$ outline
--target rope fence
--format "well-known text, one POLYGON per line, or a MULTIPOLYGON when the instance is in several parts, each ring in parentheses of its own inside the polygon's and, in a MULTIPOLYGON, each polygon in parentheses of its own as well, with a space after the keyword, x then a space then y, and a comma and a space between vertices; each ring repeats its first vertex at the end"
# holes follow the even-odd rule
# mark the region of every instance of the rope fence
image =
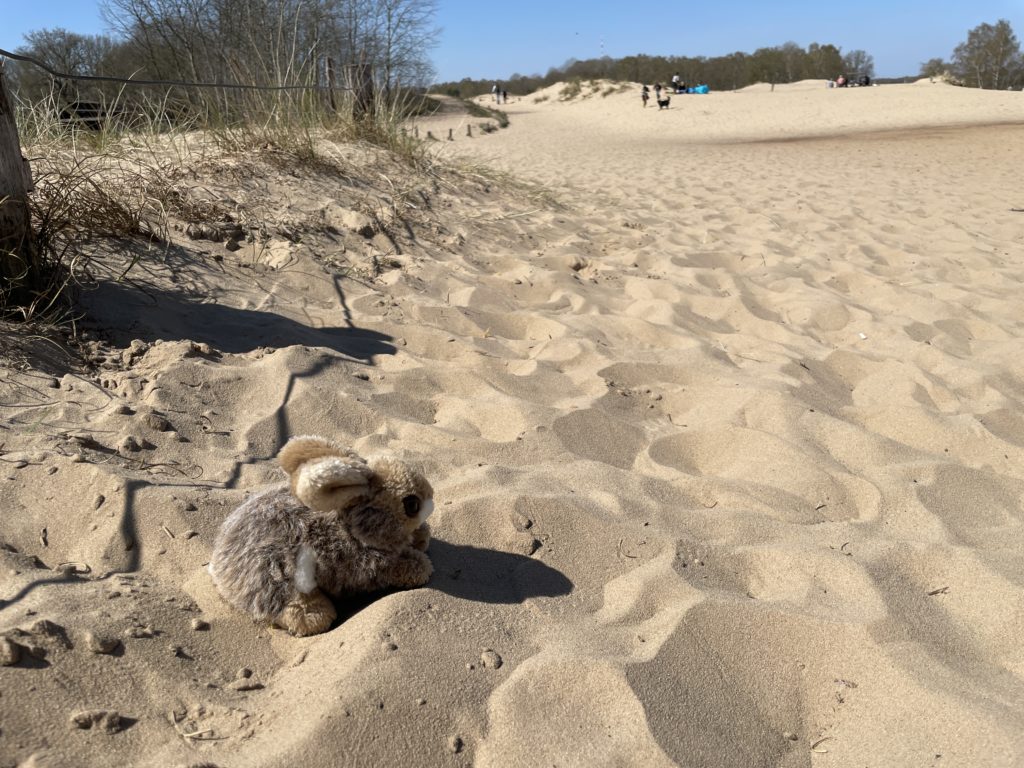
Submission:
POLYGON ((0 56, 31 64, 43 70, 55 78, 74 81, 106 82, 130 85, 162 87, 174 86, 196 88, 229 89, 269 91, 288 91, 303 90, 327 92, 334 91, 355 91, 356 88, 349 86, 325 85, 297 85, 265 86, 249 84, 221 83, 202 83, 179 81, 145 80, 109 76, 89 75, 75 75, 56 71, 34 57, 14 53, 0 48, 0 56))
MULTIPOLYGON (((335 110, 334 91, 351 92, 356 96, 356 114, 366 113, 373 98, 372 74, 367 64, 344 65, 358 85, 334 85, 334 62, 328 57, 325 62, 329 84, 265 86, 250 84, 192 82, 172 80, 147 80, 109 76, 91 75, 75 75, 58 71, 34 57, 11 52, 0 47, 0 61, 4 58, 25 62, 41 69, 56 79, 80 82, 101 82, 140 86, 246 90, 278 92, 287 91, 312 91, 328 94, 331 109, 335 110)), ((459 130, 465 125, 467 138, 473 138, 473 126, 463 120, 457 125, 459 130)), ((480 129, 485 134, 496 129, 481 122, 480 129)), ((447 141, 455 141, 454 129, 448 128, 447 141)), ((417 140, 420 136, 419 127, 413 127, 413 135, 417 140)), ((431 131, 427 131, 427 140, 438 140, 431 131)), ((407 135, 407 130, 403 127, 402 136, 407 135)), ((78 116, 88 123, 88 117, 78 116)))

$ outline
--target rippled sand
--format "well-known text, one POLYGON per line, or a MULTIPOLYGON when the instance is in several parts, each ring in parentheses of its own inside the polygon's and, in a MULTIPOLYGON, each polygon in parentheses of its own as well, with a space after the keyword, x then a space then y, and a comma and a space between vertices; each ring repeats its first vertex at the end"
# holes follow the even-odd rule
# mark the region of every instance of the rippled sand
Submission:
MULTIPOLYGON (((313 239, 255 277, 239 258, 152 266, 145 279, 216 299, 215 308, 168 294, 147 310, 140 293, 108 286, 95 304, 115 346, 146 341, 103 381, 67 380, 41 422, 76 425, 109 442, 135 427, 117 405, 164 414, 185 441, 137 427, 156 446, 146 459, 182 468, 179 474, 38 455, 3 485, 4 539, 47 563, 90 562, 92 575, 61 583, 6 554, 0 631, 49 618, 66 629, 72 649, 51 638, 46 664, 0 668, 0 750, 9 764, 37 755, 37 764, 279 766, 387 765, 572 766, 1013 766, 1024 756, 1024 346, 1024 203, 1024 95, 970 91, 928 84, 834 91, 804 86, 674 98, 669 112, 641 108, 637 92, 509 104, 510 128, 466 139, 467 118, 449 114, 425 121, 451 159, 494 167, 545 187, 556 199, 498 181, 435 189, 430 205, 436 228, 414 240, 398 233, 401 265, 370 280, 321 268, 338 243, 313 239), (347 618, 327 635, 301 640, 254 626, 220 601, 203 570, 218 523, 251 490, 278 477, 271 458, 287 435, 328 433, 367 453, 386 447, 421 461, 436 490, 434 577, 425 588, 348 604, 347 618), (68 727, 71 710, 111 707, 138 721, 114 736, 68 727), (96 626, 128 633, 120 656, 89 654, 81 637, 96 626), (244 665, 265 688, 237 692, 230 683, 244 665), (147 625, 157 637, 129 636, 147 625)), ((314 208, 334 192, 290 183, 288 206, 314 208)), ((50 448, 14 410, 25 458, 50 448)))

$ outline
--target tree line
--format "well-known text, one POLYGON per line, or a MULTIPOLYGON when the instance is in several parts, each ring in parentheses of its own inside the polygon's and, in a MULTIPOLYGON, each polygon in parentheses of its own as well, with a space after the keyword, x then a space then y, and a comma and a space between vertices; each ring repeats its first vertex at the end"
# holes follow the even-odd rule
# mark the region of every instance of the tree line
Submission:
MULTIPOLYGON (((832 44, 812 43, 805 49, 792 41, 779 46, 761 48, 751 53, 737 52, 717 57, 657 56, 639 54, 616 59, 607 57, 584 60, 571 60, 559 67, 553 67, 544 75, 525 76, 517 73, 501 82, 503 87, 518 94, 526 94, 562 81, 599 79, 643 83, 668 82, 676 72, 688 84, 705 83, 715 90, 734 90, 757 82, 782 83, 814 78, 830 79, 844 73, 847 77, 863 75, 874 77, 874 61, 871 55, 862 50, 853 50, 844 54, 839 47, 832 44)), ((466 98, 490 92, 495 80, 466 78, 456 82, 441 83, 432 86, 431 91, 466 98)))
MULTIPOLYGON (((584 60, 572 60, 541 75, 514 74, 504 80, 465 78, 459 81, 434 84, 431 91, 467 98, 489 92, 495 82, 518 94, 527 94, 562 81, 602 79, 641 83, 667 82, 675 72, 687 83, 705 83, 715 90, 734 90, 757 82, 784 83, 807 79, 832 79, 843 73, 848 79, 864 75, 875 78, 873 57, 861 49, 844 53, 836 45, 812 43, 805 49, 790 41, 780 46, 763 48, 750 53, 738 52, 716 57, 652 56, 639 54, 616 59, 606 57, 584 60)), ((944 77, 958 85, 989 89, 1024 88, 1024 61, 1019 42, 1008 21, 1000 20, 993 24, 984 23, 969 31, 966 40, 955 48, 950 60, 936 58, 922 64, 920 75, 924 77, 944 77)))
MULTIPOLYGON (((379 88, 386 93, 403 86, 424 87, 434 75, 429 54, 439 34, 433 23, 437 0, 104 0, 100 8, 113 35, 84 35, 58 28, 29 32, 17 52, 40 59, 53 69, 77 76, 96 75, 142 79, 263 85, 323 85, 336 74, 339 87, 346 65, 366 64, 371 68, 379 88)), ((48 74, 23 62, 14 68, 14 85, 23 99, 35 100, 58 88, 67 96, 91 98, 116 94, 119 86, 54 83, 48 74)), ((196 96, 184 90, 181 97, 187 100, 196 96)))

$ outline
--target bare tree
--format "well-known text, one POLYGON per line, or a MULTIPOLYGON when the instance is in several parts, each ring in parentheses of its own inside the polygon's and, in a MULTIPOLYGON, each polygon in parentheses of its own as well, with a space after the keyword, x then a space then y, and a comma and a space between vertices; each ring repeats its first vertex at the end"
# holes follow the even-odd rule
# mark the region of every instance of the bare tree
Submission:
POLYGON ((922 64, 920 74, 921 77, 927 77, 931 78, 938 77, 943 77, 949 74, 951 68, 950 64, 946 62, 941 58, 934 58, 922 64))
POLYGON ((400 83, 427 85, 431 71, 428 55, 438 35, 433 23, 437 0, 104 0, 104 16, 133 46, 148 68, 159 76, 222 82, 245 82, 280 85, 310 82, 322 77, 326 57, 339 66, 367 64, 376 70, 379 84, 390 90, 400 83))
POLYGON ((847 75, 856 75, 861 76, 874 77, 875 69, 873 57, 865 51, 857 49, 847 52, 843 57, 843 63, 844 69, 847 75))
MULTIPOLYGON (((39 59, 55 70, 72 75, 91 75, 110 73, 112 63, 117 53, 118 45, 111 37, 99 35, 82 35, 60 28, 31 31, 24 36, 25 43, 17 49, 19 53, 39 59)), ((23 99, 37 100, 50 92, 54 84, 50 75, 26 63, 20 63, 17 68, 16 86, 23 99)), ((78 91, 71 81, 57 84, 69 97, 78 91)))
POLYGON ((968 32, 967 40, 954 50, 952 63, 954 72, 963 83, 972 87, 994 89, 1013 87, 1020 83, 1023 69, 1019 42, 1008 21, 1000 20, 994 25, 982 24, 968 32))
POLYGON ((433 19, 436 12, 436 0, 375 0, 376 22, 373 35, 377 52, 377 63, 385 93, 389 94, 400 82, 418 86, 426 86, 433 73, 433 69, 426 54, 436 43, 438 31, 433 25, 433 19))

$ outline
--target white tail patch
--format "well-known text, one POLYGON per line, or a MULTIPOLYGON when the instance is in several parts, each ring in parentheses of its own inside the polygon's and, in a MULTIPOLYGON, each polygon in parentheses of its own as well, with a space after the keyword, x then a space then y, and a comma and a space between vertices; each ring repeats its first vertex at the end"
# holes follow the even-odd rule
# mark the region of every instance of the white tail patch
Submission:
POLYGON ((312 592, 317 587, 316 576, 317 559, 315 551, 309 546, 304 544, 300 548, 297 556, 294 580, 295 587, 300 593, 305 594, 312 592))

